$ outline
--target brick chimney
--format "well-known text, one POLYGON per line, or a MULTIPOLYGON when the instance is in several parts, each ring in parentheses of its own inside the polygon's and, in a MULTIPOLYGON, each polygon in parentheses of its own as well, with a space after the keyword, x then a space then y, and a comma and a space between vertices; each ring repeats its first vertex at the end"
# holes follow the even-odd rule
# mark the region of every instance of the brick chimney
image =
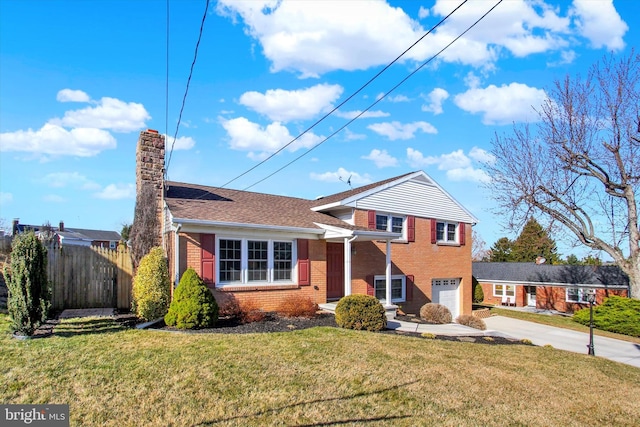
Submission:
POLYGON ((156 216, 158 223, 156 234, 156 242, 159 246, 162 242, 163 212, 164 172, 165 152, 165 140, 164 136, 159 134, 158 131, 149 129, 145 131, 140 132, 136 153, 136 194, 139 195, 143 186, 147 184, 152 185, 156 196, 156 216))
POLYGON ((65 231, 64 226, 64 222, 62 221, 59 222, 59 227, 58 231, 60 232, 64 232, 65 231))

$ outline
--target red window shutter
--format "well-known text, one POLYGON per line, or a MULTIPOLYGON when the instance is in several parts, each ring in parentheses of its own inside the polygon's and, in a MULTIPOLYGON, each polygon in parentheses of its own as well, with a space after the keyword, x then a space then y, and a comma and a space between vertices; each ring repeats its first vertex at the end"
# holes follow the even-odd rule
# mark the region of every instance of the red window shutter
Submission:
POLYGON ((369 210, 371 211, 368 211, 368 228, 371 229, 376 229, 376 213, 377 212, 369 210))
POLYGON ((375 294, 374 282, 375 276, 373 275, 368 275, 366 276, 367 288, 367 295, 369 295, 374 296, 375 294))
POLYGON ((406 301, 412 301, 413 299, 414 278, 414 275, 406 275, 406 301))
POLYGON ((465 245, 466 243, 466 235, 465 228, 466 228, 464 223, 459 223, 459 239, 460 245, 465 245))
POLYGON ((433 244, 437 243, 437 232, 436 234, 437 223, 435 219, 431 219, 431 243, 433 244))
POLYGON ((407 219, 407 238, 408 242, 415 242, 415 217, 413 216, 408 216, 407 219))
POLYGON ((306 286, 310 285, 310 270, 309 247, 309 243, 308 239, 298 239, 297 242, 298 270, 298 285, 302 286, 306 286))
POLYGON ((204 282, 208 284, 212 284, 215 283, 215 234, 205 234, 200 234, 201 250, 201 275, 204 282))

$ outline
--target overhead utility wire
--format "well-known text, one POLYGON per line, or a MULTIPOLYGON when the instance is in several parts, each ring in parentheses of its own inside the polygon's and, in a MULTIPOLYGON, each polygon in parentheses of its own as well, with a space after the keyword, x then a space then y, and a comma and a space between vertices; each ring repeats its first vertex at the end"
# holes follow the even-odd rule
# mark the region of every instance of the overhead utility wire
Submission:
POLYGON ((173 139, 165 172, 165 177, 168 171, 172 156, 172 154, 177 137, 181 121, 182 116, 184 109, 195 64, 197 60, 199 46, 201 41, 204 26, 207 15, 209 4, 209 0, 206 0, 206 4, 200 27, 197 42, 195 48, 194 57, 191 65, 189 74, 184 94, 176 128, 173 139))
POLYGON ((455 12, 469 0, 465 0, 441 20, 409 47, 370 79, 356 91, 334 108, 323 116, 297 136, 275 152, 246 171, 227 182, 220 187, 223 188, 262 165, 288 147, 331 115, 358 94, 401 58, 410 50, 434 30, 443 23, 455 12))
POLYGON ((331 138, 337 134, 357 119, 390 94, 421 69, 428 64, 474 27, 499 5, 504 0, 499 0, 494 6, 485 13, 462 33, 434 55, 409 74, 392 88, 356 116, 334 132, 317 144, 302 154, 264 178, 243 189, 247 190, 260 183, 268 179, 308 154, 331 138))
POLYGON ((168 135, 169 99, 169 42, 170 30, 169 26, 170 22, 170 6, 169 4, 170 0, 166 0, 166 65, 165 88, 165 135, 168 135))

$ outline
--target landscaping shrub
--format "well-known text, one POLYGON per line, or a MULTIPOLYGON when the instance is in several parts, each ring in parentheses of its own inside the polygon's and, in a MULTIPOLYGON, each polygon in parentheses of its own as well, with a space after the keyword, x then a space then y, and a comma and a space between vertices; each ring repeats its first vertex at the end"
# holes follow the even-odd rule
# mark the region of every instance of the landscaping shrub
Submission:
POLYGON ((461 315, 456 318, 456 322, 462 325, 468 326, 477 329, 482 330, 486 330, 486 324, 482 319, 472 315, 461 315))
POLYGON ((180 329, 196 329, 213 327, 218 318, 219 307, 213 295, 204 282, 192 268, 188 268, 183 274, 177 287, 174 292, 174 297, 167 313, 164 318, 166 324, 170 326, 174 326, 180 329))
MULTIPOLYGON (((640 300, 616 296, 612 296, 605 299, 603 304, 593 307, 594 326, 599 329, 636 337, 640 337, 640 300)), ((573 320, 584 325, 589 325, 590 318, 589 307, 575 312, 573 316, 573 320)))
POLYGON ((420 317, 425 321, 429 323, 436 324, 447 324, 452 322, 452 315, 449 309, 445 306, 440 304, 434 303, 427 303, 421 307, 420 312, 420 317))
POLYGON ((338 302, 335 313, 335 320, 339 327, 349 329, 375 331, 379 331, 386 328, 387 321, 384 308, 380 302, 374 296, 354 294, 344 297, 338 302))
POLYGON ((241 309, 240 305, 238 301, 235 297, 231 296, 231 297, 225 299, 219 306, 219 317, 236 318, 241 318, 241 309))
POLYGON ((475 277, 472 278, 473 294, 473 303, 478 304, 479 304, 483 303, 484 299, 484 295, 482 287, 476 279, 475 277))
POLYGON ((132 310, 140 318, 147 320, 157 319, 163 317, 167 312, 170 300, 170 282, 167 261, 164 255, 164 250, 160 247, 153 247, 149 253, 142 258, 136 274, 133 280, 132 299, 132 310))
POLYGON ((4 274, 8 292, 7 308, 12 322, 12 331, 30 336, 40 324, 46 320, 50 307, 50 292, 46 269, 47 261, 47 251, 32 231, 28 233, 16 236, 13 241, 9 268, 5 268, 4 274))
POLYGON ((266 312, 259 307, 255 300, 251 299, 247 299, 240 303, 240 319, 242 323, 250 323, 263 321, 266 317, 266 312))
POLYGON ((318 306, 308 297, 300 295, 293 295, 283 299, 283 300, 278 307, 277 312, 284 317, 304 317, 311 318, 315 316, 318 309, 318 306))

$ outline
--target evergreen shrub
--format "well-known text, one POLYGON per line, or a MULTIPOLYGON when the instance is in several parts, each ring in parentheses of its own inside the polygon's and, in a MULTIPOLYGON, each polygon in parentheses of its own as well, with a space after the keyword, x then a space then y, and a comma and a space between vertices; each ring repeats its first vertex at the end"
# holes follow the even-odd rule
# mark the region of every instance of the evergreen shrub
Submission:
POLYGON ((170 305, 168 313, 164 317, 165 323, 169 326, 174 326, 180 329, 196 329, 213 327, 218 319, 219 307, 213 295, 204 282, 192 268, 188 268, 183 274, 177 287, 174 292, 174 297, 170 305))
POLYGON ((473 292, 473 303, 478 304, 479 304, 483 303, 484 299, 484 293, 482 287, 475 277, 474 276, 472 280, 473 292))
POLYGON ((420 312, 420 317, 425 321, 429 323, 436 324, 447 324, 452 322, 452 315, 449 309, 445 306, 440 304, 434 303, 427 303, 421 307, 420 312))
POLYGON ((30 337, 40 324, 46 320, 49 312, 51 295, 46 269, 47 263, 47 251, 40 241, 33 232, 14 236, 10 258, 9 268, 5 267, 4 274, 8 292, 7 308, 11 319, 13 331, 30 337))
POLYGON ((335 313, 335 318, 337 325, 343 328, 349 329, 373 331, 379 331, 386 328, 387 322, 386 314, 383 306, 374 296, 355 294, 341 298, 337 305, 335 313))
POLYGON ((162 318, 167 312, 170 300, 170 282, 167 261, 164 255, 164 250, 160 247, 154 247, 148 254, 143 257, 133 280, 132 299, 132 310, 138 317, 148 321, 155 319, 162 318))
MULTIPOLYGON (((610 296, 604 300, 602 304, 593 307, 594 326, 599 329, 636 337, 640 337, 640 300, 616 296, 610 296)), ((573 316, 573 320, 584 325, 589 325, 590 319, 590 308, 585 308, 575 312, 573 316)))

